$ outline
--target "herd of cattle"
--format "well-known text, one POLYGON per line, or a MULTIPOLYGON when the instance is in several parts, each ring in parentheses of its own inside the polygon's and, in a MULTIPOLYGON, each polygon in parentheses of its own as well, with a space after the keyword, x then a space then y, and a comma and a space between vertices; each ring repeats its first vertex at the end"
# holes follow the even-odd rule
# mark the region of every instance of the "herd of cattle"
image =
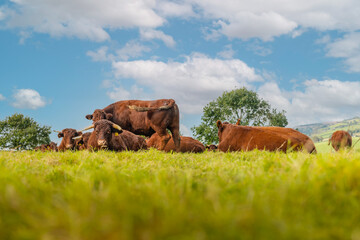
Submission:
MULTIPOLYGON (((231 124, 227 122, 217 121, 219 144, 215 145, 204 146, 201 142, 190 137, 180 136, 179 127, 179 108, 173 99, 159 99, 161 100, 147 101, 133 100, 121 101, 111 104, 103 109, 96 109, 92 114, 86 115, 86 118, 93 121, 92 125, 80 131, 74 129, 68 128, 58 131, 58 137, 63 139, 58 147, 53 141, 49 144, 36 147, 35 150, 45 151, 88 150, 97 150, 106 149, 116 151, 122 151, 127 150, 136 151, 152 147, 167 152, 171 151, 200 153, 206 150, 212 151, 217 150, 225 152, 230 151, 250 151, 254 149, 273 151, 305 151, 309 153, 316 153, 316 149, 312 140, 307 136, 291 128, 275 127, 253 127, 240 125, 239 121, 235 124, 231 124), (92 129, 94 131, 84 133, 82 132, 92 129)), ((352 142, 350 134, 345 131, 336 131, 329 141, 336 151, 344 147, 351 147, 352 142)))

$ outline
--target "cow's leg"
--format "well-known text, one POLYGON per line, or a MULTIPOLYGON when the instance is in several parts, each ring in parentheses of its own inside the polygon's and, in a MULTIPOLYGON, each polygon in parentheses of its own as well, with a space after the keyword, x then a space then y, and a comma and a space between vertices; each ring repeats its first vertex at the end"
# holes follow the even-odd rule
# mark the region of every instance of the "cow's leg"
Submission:
POLYGON ((160 143, 159 150, 164 150, 166 145, 170 139, 171 137, 169 133, 168 133, 166 129, 164 129, 154 126, 152 126, 152 127, 157 134, 159 135, 160 139, 160 143))
POLYGON ((172 132, 172 137, 176 148, 176 152, 179 152, 180 150, 180 136, 179 129, 177 128, 170 128, 171 134, 172 132))

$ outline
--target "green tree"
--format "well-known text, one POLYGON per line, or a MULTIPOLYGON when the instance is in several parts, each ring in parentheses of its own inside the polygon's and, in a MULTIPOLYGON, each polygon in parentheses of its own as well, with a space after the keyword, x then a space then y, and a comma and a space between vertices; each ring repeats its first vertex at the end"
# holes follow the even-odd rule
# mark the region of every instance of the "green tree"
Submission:
POLYGON ((50 144, 50 139, 51 127, 45 126, 41 126, 31 118, 25 116, 21 114, 15 114, 8 117, 4 120, 0 122, 0 149, 12 149, 23 150, 32 149, 37 146, 43 144, 50 144))
POLYGON ((256 126, 278 126, 285 127, 288 123, 285 115, 285 111, 278 112, 276 109, 272 109, 269 103, 264 100, 259 98, 256 92, 248 90, 245 88, 240 88, 228 92, 224 92, 220 97, 206 105, 203 109, 203 115, 201 119, 202 121, 200 125, 191 129, 195 137, 199 140, 207 144, 217 143, 218 141, 216 122, 218 120, 227 121, 231 123, 236 123, 238 119, 241 119, 241 125, 256 126))

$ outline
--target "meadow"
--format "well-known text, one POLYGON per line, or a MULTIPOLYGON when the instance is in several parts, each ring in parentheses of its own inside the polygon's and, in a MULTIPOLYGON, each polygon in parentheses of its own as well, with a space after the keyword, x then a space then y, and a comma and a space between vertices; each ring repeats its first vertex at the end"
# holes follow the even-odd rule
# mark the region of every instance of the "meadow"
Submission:
POLYGON ((154 150, 140 152, 90 152, 86 151, 57 153, 25 152, 0 152, 0 239, 356 239, 360 239, 360 152, 356 150, 333 153, 327 152, 318 154, 269 152, 256 151, 241 153, 208 152, 200 154, 164 153, 154 150))

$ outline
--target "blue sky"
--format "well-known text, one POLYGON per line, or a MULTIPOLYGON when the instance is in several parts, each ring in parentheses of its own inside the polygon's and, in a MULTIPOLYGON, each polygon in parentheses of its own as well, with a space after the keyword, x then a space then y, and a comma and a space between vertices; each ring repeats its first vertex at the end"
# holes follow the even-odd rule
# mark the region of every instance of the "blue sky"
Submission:
MULTIPOLYGON (((33 118, 41 124, 50 126, 54 129, 74 128, 80 129, 90 124, 85 115, 119 100, 174 98, 180 107, 181 117, 181 130, 184 135, 190 135, 192 126, 199 125, 203 107, 226 91, 244 86, 255 91, 274 107, 286 111, 290 126, 319 122, 340 120, 360 115, 360 83, 358 79, 360 71, 360 2, 351 0, 344 1, 256 0, 250 2, 241 0, 133 0, 105 0, 101 1, 89 0, 14 0, 0 2, 0 120, 14 113, 22 113, 33 118)), ((56 135, 52 134, 52 140, 59 142, 56 135)))

